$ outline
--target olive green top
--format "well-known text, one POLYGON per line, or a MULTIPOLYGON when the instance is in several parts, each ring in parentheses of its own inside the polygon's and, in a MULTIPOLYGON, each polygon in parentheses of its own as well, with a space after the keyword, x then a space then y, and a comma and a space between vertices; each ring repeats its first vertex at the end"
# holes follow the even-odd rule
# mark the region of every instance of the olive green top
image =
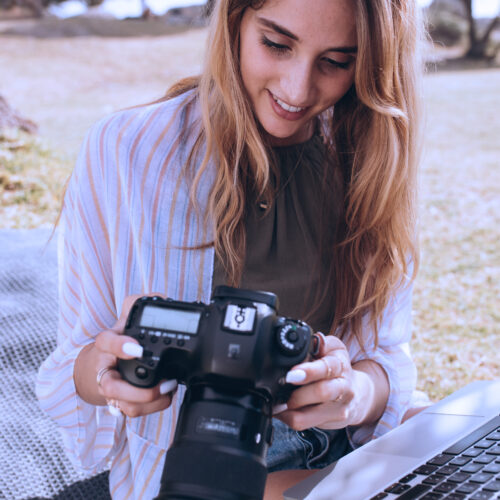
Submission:
MULTIPOLYGON (((280 176, 273 184, 280 186, 270 207, 262 207, 259 202, 248 208, 245 221, 246 231, 246 254, 241 284, 241 288, 274 292, 279 297, 279 315, 305 320, 317 331, 328 332, 332 321, 334 299, 332 291, 319 303, 319 307, 311 313, 319 287, 326 287, 328 257, 320 257, 319 249, 320 223, 325 195, 333 202, 333 211, 327 227, 334 235, 342 203, 339 188, 327 190, 326 184, 335 185, 325 175, 325 146, 320 136, 316 135, 302 144, 273 148, 280 176)), ((225 273, 221 262, 216 257, 214 270, 213 287, 225 283, 225 273)))

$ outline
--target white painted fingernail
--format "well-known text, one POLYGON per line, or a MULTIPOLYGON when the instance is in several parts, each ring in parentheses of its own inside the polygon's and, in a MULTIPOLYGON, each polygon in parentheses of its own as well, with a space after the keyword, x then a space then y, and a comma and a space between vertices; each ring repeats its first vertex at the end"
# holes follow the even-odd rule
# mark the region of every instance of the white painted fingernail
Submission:
POLYGON ((282 404, 276 405, 273 407, 273 415, 279 414, 280 413, 288 409, 288 407, 286 403, 282 404))
POLYGON ((122 350, 125 354, 138 358, 142 357, 143 353, 143 347, 138 344, 131 342, 127 342, 122 345, 122 350))
POLYGON ((289 383, 298 383, 303 381, 306 379, 307 375, 305 371, 301 369, 297 369, 291 371, 287 373, 286 378, 286 382, 289 383))
POLYGON ((178 385, 177 380, 173 379, 175 380, 168 380, 161 383, 159 389, 161 394, 163 395, 168 393, 175 389, 178 385))
POLYGON ((122 415, 122 413, 120 409, 115 407, 111 405, 108 405, 108 409, 111 414, 116 417, 118 417, 122 415))

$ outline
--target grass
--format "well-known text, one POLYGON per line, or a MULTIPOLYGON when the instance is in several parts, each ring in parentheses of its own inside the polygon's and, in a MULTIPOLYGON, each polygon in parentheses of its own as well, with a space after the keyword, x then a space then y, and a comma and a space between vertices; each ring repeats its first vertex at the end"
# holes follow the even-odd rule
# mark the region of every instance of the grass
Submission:
MULTIPOLYGON (((444 71, 425 77, 426 131, 420 181, 420 219, 421 265, 414 291, 414 332, 413 351, 419 373, 419 389, 426 391, 435 401, 474 380, 500 378, 500 335, 498 331, 500 286, 500 213, 499 148, 500 69, 444 71)), ((41 125, 40 139, 24 135, 8 135, 0 140, 0 227, 33 227, 52 224, 58 212, 62 188, 71 168, 79 142, 90 123, 112 110, 152 99, 178 77, 183 61, 186 74, 196 73, 201 56, 204 34, 203 30, 161 38, 133 38, 121 41, 91 37, 66 41, 3 38, 0 67, 9 68, 10 78, 0 80, 0 91, 12 104, 41 125), (120 56, 126 48, 127 59, 120 56)))
POLYGON ((497 90, 500 84, 500 70, 445 72, 427 76, 425 82, 427 118, 425 147, 420 178, 420 229, 422 262, 414 293, 414 336, 413 349, 419 372, 419 387, 427 392, 433 400, 439 399, 473 380, 500 378, 500 334, 498 327, 500 316, 498 308, 500 293, 500 246, 499 242, 500 212, 499 151, 498 135, 500 130, 500 120, 496 110, 500 109, 500 97, 497 90))
POLYGON ((3 131, 0 135, 0 227, 7 228, 20 228, 51 227, 56 219, 61 202, 61 195, 67 178, 71 170, 71 162, 65 156, 50 149, 42 140, 14 130, 3 131))

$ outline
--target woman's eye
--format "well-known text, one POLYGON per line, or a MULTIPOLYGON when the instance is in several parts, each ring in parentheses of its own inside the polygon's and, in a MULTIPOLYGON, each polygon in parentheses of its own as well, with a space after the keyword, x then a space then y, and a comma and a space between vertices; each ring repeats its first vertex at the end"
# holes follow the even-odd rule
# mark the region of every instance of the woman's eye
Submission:
POLYGON ((344 70, 348 69, 352 61, 342 62, 337 61, 329 58, 325 58, 321 61, 324 61, 326 65, 326 69, 335 69, 339 68, 344 70))
POLYGON ((273 51, 280 54, 288 51, 291 49, 286 45, 276 43, 264 36, 262 36, 261 41, 262 44, 273 51))

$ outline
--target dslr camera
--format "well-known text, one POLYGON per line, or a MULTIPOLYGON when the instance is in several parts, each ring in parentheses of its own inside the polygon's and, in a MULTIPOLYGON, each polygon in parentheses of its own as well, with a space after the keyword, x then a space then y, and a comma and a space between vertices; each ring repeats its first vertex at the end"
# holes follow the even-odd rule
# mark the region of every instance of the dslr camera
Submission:
POLYGON ((158 499, 183 500, 257 500, 263 496, 267 473, 265 457, 272 440, 272 410, 274 405, 286 402, 294 387, 284 382, 286 373, 293 366, 316 354, 317 347, 312 330, 306 323, 277 315, 278 297, 272 293, 217 286, 209 304, 178 301, 156 297, 142 297, 135 302, 128 316, 124 333, 138 340, 144 349, 142 359, 119 360, 118 369, 125 380, 138 387, 152 387, 163 379, 176 379, 187 386, 172 445, 167 452, 158 499))

